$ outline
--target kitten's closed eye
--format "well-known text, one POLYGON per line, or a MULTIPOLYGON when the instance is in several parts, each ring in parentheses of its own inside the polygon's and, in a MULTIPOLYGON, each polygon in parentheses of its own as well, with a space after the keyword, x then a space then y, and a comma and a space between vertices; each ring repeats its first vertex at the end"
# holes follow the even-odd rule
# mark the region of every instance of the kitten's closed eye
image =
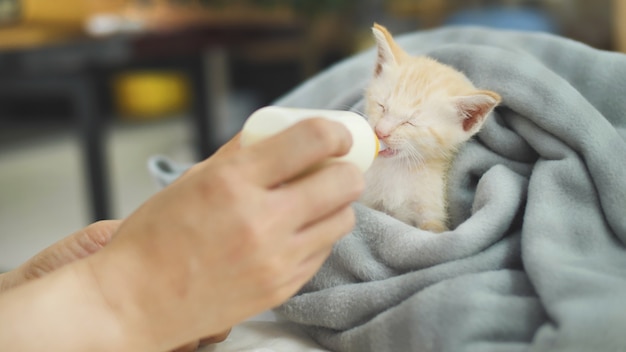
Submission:
POLYGON ((377 103, 378 107, 382 110, 383 113, 386 112, 386 106, 380 103, 377 103))

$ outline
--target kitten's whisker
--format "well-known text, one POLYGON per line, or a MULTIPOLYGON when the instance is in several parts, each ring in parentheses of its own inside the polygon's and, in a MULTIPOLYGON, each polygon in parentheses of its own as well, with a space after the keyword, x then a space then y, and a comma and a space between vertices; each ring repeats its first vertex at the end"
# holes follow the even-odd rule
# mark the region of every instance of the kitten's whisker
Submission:
POLYGON ((369 121, 370 120, 368 115, 363 111, 356 109, 352 110, 352 111, 358 114, 364 118, 365 119, 369 121))
POLYGON ((357 109, 353 106, 352 106, 344 104, 337 106, 336 110, 337 109, 350 111, 356 113, 366 119, 368 119, 367 115, 362 111, 358 109, 357 109))
POLYGON ((417 167, 421 166, 425 161, 425 159, 421 152, 413 145, 411 144, 412 153, 413 159, 415 165, 413 166, 417 167))
POLYGON ((424 157, 415 146, 410 143, 406 143, 404 146, 405 154, 402 159, 404 164, 409 168, 413 169, 418 167, 424 163, 424 157))
POLYGON ((351 111, 354 112, 367 119, 367 118, 366 114, 362 111, 357 109, 355 109, 351 111))
POLYGON ((340 104, 342 105, 338 105, 335 109, 340 110, 345 110, 352 111, 353 106, 352 106, 345 104, 340 104))

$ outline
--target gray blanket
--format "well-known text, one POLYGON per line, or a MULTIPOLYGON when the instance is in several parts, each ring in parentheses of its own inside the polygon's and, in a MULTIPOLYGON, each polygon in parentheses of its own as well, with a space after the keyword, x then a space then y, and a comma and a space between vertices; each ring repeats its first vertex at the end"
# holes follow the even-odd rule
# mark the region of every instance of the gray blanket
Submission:
MULTIPOLYGON (((464 72, 478 87, 499 92, 504 100, 477 138, 461 151, 451 172, 449 193, 453 231, 436 235, 416 229, 356 203, 357 228, 339 243, 319 273, 300 293, 277 310, 285 318, 299 324, 322 345, 335 351, 588 351, 626 351, 626 55, 595 50, 575 42, 548 35, 497 31, 475 28, 450 28, 399 36, 397 42, 411 54, 427 54, 464 72)), ((373 71, 375 57, 373 50, 346 60, 303 84, 276 104, 285 106, 362 110, 362 92, 373 71)))
MULTIPOLYGON (((277 309, 281 316, 296 323, 328 349, 339 351, 453 351, 626 351, 626 55, 598 51, 578 43, 548 35, 494 31, 476 28, 448 28, 397 37, 399 44, 412 54, 427 54, 464 72, 478 87, 497 91, 503 98, 503 105, 497 109, 477 138, 462 149, 451 171, 449 193, 453 231, 436 235, 416 229, 356 203, 357 224, 353 232, 338 243, 326 264, 299 294, 277 309)), ((284 106, 362 110, 362 92, 373 72, 375 56, 373 50, 350 58, 313 78, 276 103, 284 106)), ((155 159, 152 164, 154 173, 166 184, 181 171, 155 159)))

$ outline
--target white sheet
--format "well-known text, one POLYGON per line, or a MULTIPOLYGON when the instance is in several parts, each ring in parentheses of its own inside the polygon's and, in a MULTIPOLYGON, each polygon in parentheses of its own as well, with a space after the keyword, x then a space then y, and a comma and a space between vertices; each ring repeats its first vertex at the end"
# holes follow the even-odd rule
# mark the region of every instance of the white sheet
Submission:
POLYGON ((201 352, 328 352, 328 350, 322 348, 306 335, 297 329, 293 324, 288 322, 266 321, 247 321, 233 328, 231 333, 225 341, 219 344, 205 347, 198 350, 201 352))
POLYGON ((312 352, 328 352, 328 350, 322 348, 293 324, 286 321, 280 321, 274 313, 270 310, 254 317, 234 327, 229 336, 225 341, 219 344, 205 347, 198 350, 198 352, 312 352))

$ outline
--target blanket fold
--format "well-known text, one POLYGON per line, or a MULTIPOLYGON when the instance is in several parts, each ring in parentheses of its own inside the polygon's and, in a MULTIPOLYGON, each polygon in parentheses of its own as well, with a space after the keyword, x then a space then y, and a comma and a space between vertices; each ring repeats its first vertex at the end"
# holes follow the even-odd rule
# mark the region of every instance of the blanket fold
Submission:
MULTIPOLYGON (((408 53, 428 55, 465 73, 478 87, 498 92, 504 99, 475 140, 461 150, 450 172, 449 197, 453 231, 437 235, 410 227, 381 213, 355 203, 358 224, 352 233, 339 242, 318 274, 294 297, 276 310, 283 318, 296 323, 325 347, 337 351, 626 351, 626 250, 626 55, 596 50, 573 41, 544 34, 512 32, 473 28, 446 28, 403 35, 396 40, 408 53)), ((277 105, 311 108, 363 110, 363 91, 374 69, 375 53, 370 51, 351 57, 306 82, 279 101, 277 105)))

